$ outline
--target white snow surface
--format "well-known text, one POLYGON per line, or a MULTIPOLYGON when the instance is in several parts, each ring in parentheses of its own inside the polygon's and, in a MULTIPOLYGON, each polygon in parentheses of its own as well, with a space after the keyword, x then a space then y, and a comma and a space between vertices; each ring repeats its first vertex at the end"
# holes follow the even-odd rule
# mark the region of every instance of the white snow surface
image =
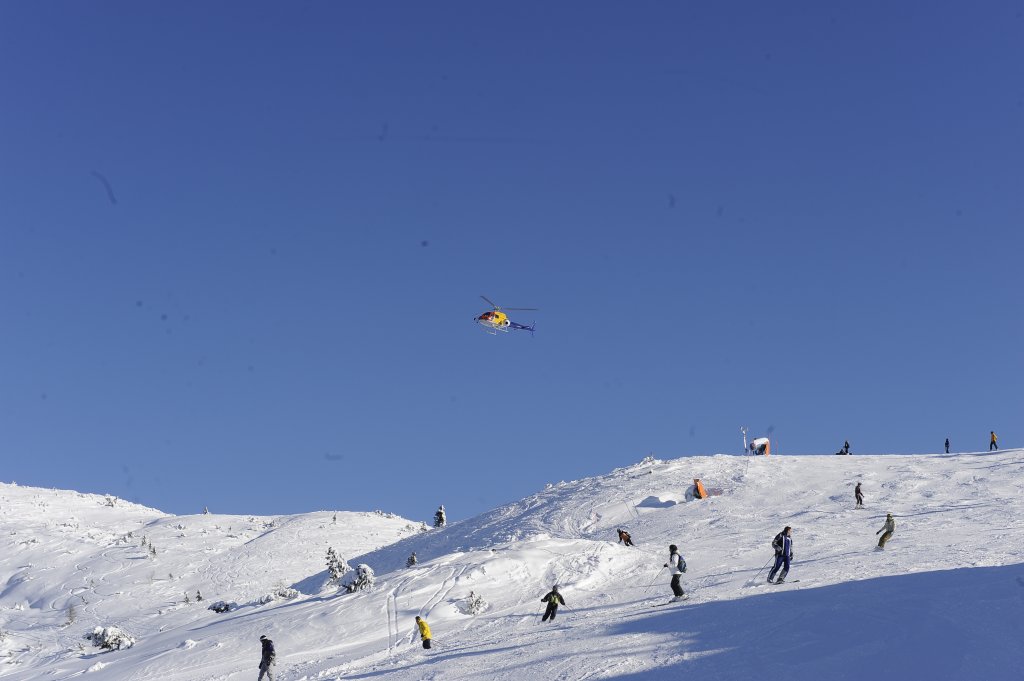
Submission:
POLYGON ((443 529, 420 532, 420 523, 381 513, 320 512, 275 518, 215 515, 173 516, 123 501, 70 492, 0 484, 0 678, 13 680, 72 679, 84 674, 95 681, 225 681, 257 678, 261 633, 275 640, 277 680, 421 679, 670 679, 696 673, 712 679, 1020 679, 1024 658, 1024 450, 1006 450, 990 454, 850 456, 714 456, 643 462, 597 477, 554 484, 537 494, 443 529), (351 594, 325 584, 328 545, 351 565, 366 563, 377 573, 374 589, 351 594), (761 567, 773 557, 769 542, 786 524, 793 527, 795 560, 786 585, 768 585, 761 567), (689 565, 682 581, 690 599, 670 604, 666 563, 669 543, 678 544, 689 565), (97 626, 119 626, 138 641, 132 648, 103 652, 83 638, 97 626), (557 582, 566 602, 554 622, 540 623, 541 597, 557 582), (896 517, 896 532, 883 552, 874 548, 887 511, 896 517), (426 617, 434 634, 433 650, 421 649, 414 616, 426 617), (462 607, 471 590, 487 600, 487 611, 472 617, 462 607), (688 489, 699 476, 713 496, 695 501, 688 489), (867 508, 854 510, 853 486, 861 481, 867 508), (206 607, 217 599, 239 604, 219 615, 206 607), (619 526, 631 532, 635 548, 615 543, 619 526), (158 549, 154 559, 141 544, 143 536, 158 549), (412 550, 421 562, 404 567, 412 550), (262 603, 275 590, 286 595, 262 603))

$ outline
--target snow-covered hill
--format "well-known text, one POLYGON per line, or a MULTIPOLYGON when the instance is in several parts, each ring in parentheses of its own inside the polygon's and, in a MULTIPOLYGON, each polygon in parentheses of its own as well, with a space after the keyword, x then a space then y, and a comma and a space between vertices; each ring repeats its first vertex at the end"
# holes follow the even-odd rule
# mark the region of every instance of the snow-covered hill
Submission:
POLYGON ((596 478, 557 483, 530 497, 441 530, 421 532, 418 523, 374 514, 312 514, 271 519, 208 515, 173 517, 119 501, 112 508, 99 496, 0 486, 0 528, 7 543, 0 561, 1 678, 66 679, 88 671, 90 679, 199 681, 255 678, 260 634, 268 634, 278 646, 278 679, 663 679, 698 673, 719 680, 781 675, 789 681, 859 678, 1016 679, 1024 665, 1024 519, 1024 451, 946 456, 719 456, 643 462, 596 478), (328 543, 352 563, 365 562, 378 572, 375 590, 353 594, 321 589, 328 543), (771 557, 770 539, 786 524, 794 527, 795 563, 786 585, 767 585, 761 569, 771 557), (691 599, 659 608, 670 596, 664 564, 669 543, 679 544, 690 567, 683 580, 691 599), (120 625, 139 640, 131 649, 98 654, 80 638, 97 625, 120 625), (557 582, 567 602, 555 623, 540 624, 540 597, 557 582), (183 598, 197 588, 208 598, 237 601, 242 607, 219 615, 183 598), (424 652, 414 632, 415 615, 425 616, 434 631, 435 648, 424 652), (886 511, 896 516, 897 531, 884 552, 874 548, 886 511), (304 594, 259 605, 260 596, 292 585, 304 594), (490 607, 474 617, 464 611, 471 590, 484 597, 490 607), (696 476, 717 495, 698 501, 687 494, 696 476), (853 485, 862 482, 867 509, 854 510, 853 485), (637 547, 616 544, 617 527, 631 531, 637 547), (158 549, 154 560, 140 546, 142 534, 158 549), (413 550, 421 561, 410 569, 404 563, 413 550))

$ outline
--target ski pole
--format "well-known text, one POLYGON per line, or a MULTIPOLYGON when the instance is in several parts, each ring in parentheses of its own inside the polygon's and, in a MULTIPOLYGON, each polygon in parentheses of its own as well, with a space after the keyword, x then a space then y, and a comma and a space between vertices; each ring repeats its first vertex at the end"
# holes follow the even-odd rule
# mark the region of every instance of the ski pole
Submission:
POLYGON ((655 579, 645 590, 645 596, 649 591, 657 582, 660 577, 661 573, 667 568, 663 567, 657 574, 655 579))
POLYGON ((769 558, 768 563, 767 561, 763 567, 756 573, 754 578, 750 581, 752 581, 752 583, 757 581, 756 580, 763 570, 773 561, 774 557, 774 556, 769 558))

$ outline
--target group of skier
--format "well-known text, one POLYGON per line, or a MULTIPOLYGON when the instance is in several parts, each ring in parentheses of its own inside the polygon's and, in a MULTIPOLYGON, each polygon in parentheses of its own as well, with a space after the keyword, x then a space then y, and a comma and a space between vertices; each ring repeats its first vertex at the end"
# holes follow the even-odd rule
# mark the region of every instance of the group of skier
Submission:
MULTIPOLYGON (((787 526, 774 537, 771 544, 774 551, 774 563, 766 578, 769 583, 778 584, 784 583, 789 573, 794 556, 793 545, 793 527, 787 526)), ((668 569, 671 576, 670 587, 673 593, 670 603, 684 600, 686 595, 681 583, 681 577, 687 570, 687 564, 677 545, 672 544, 668 547, 669 557, 662 570, 668 569)), ((273 642, 265 636, 261 636, 262 652, 259 668, 259 681, 273 681, 273 668, 275 664, 275 652, 273 642)), ((567 604, 556 583, 541 599, 546 606, 541 622, 554 621, 559 606, 567 604)), ((880 536, 877 546, 877 550, 883 550, 895 531, 895 520, 892 513, 887 513, 885 523, 875 534, 880 536)), ((417 616, 415 620, 424 649, 430 649, 432 637, 429 625, 423 617, 417 616)), ((627 547, 634 546, 630 533, 621 528, 617 528, 618 542, 627 547)), ((864 496, 861 488, 862 483, 858 482, 854 488, 855 508, 864 508, 864 496)), ((446 524, 445 507, 441 506, 435 516, 435 526, 442 527, 446 524)), ((990 434, 990 451, 998 448, 996 435, 993 430, 990 434)), ((408 568, 416 564, 416 557, 414 552, 407 562, 408 568)), ((839 454, 849 454, 849 443, 845 442, 839 454)), ((950 445, 948 437, 945 442, 945 449, 948 454, 950 445)))
MULTIPOLYGON (((989 451, 998 450, 998 437, 994 431, 990 431, 989 451)), ((838 455, 850 455, 850 445, 848 441, 844 441, 844 445, 840 450, 835 453, 838 455)), ((950 448, 951 444, 949 438, 947 437, 944 442, 944 449, 946 454, 950 454, 950 448)))

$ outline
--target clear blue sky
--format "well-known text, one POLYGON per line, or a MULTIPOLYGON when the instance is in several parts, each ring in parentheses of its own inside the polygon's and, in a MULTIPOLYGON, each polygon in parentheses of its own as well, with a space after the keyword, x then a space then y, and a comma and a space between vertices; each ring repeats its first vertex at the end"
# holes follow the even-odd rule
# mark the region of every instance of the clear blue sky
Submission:
POLYGON ((740 450, 739 426, 774 435, 783 453, 831 453, 849 438, 854 452, 937 452, 948 435, 955 449, 983 450, 993 428, 1004 446, 1024 445, 1024 335, 1021 256, 1024 246, 1024 9, 1020 3, 640 3, 269 3, 4 2, 0 9, 0 480, 117 494, 171 512, 283 513, 322 509, 386 510, 425 520, 442 501, 456 520, 554 483, 634 463, 651 452, 662 458, 740 450), (484 308, 480 293, 504 305, 540 307, 516 320, 538 323, 538 331, 490 337, 471 322, 484 308))

